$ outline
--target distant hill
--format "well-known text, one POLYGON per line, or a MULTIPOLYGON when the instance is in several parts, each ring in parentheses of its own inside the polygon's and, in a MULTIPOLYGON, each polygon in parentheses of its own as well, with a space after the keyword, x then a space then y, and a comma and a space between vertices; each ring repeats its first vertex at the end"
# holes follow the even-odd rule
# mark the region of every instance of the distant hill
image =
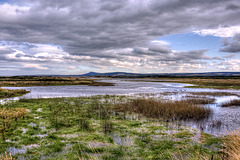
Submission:
POLYGON ((146 74, 134 73, 120 72, 116 72, 102 73, 92 72, 88 72, 90 73, 83 74, 78 76, 105 76, 114 77, 118 76, 122 77, 120 76, 126 77, 131 76, 129 77, 136 76, 144 76, 157 75, 155 74, 146 74))
POLYGON ((196 73, 168 73, 156 74, 158 73, 148 74, 133 73, 121 72, 112 72, 104 73, 91 72, 77 76, 99 77, 223 77, 221 76, 228 77, 240 77, 240 72, 214 72, 196 73))
POLYGON ((118 72, 111 72, 103 73, 93 72, 89 72, 89 73, 78 75, 27 75, 30 76, 38 76, 63 77, 103 77, 122 78, 143 78, 147 77, 151 78, 161 78, 167 77, 165 78, 171 77, 169 78, 180 77, 203 77, 201 78, 208 77, 212 78, 215 77, 225 78, 229 77, 231 78, 233 77, 240 78, 240 72, 213 72, 195 73, 152 73, 146 74, 136 73, 118 72))

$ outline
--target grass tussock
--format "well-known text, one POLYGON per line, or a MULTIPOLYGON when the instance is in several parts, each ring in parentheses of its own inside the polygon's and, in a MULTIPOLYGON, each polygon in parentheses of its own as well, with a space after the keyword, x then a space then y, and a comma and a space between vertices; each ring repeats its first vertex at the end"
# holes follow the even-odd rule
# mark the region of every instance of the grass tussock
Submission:
POLYGON ((234 99, 236 100, 232 100, 228 102, 226 102, 220 105, 223 107, 237 106, 240 107, 240 99, 234 99))
POLYGON ((169 121, 182 120, 200 120, 209 117, 212 111, 208 108, 203 107, 196 105, 192 103, 189 103, 185 101, 159 101, 151 99, 135 99, 131 101, 126 103, 116 105, 115 108, 119 109, 117 110, 119 111, 135 113, 138 113, 150 118, 156 118, 165 120, 169 121))
POLYGON ((226 138, 224 143, 225 149, 222 151, 225 153, 225 157, 224 155, 223 159, 238 160, 240 159, 240 130, 237 130, 229 134, 226 138))

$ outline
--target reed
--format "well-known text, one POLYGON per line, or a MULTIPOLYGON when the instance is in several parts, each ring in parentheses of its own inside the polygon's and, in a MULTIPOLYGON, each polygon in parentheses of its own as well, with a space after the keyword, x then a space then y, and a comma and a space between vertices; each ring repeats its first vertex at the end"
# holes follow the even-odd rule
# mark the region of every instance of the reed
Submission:
POLYGON ((127 112, 134 113, 138 113, 150 118, 156 118, 168 121, 183 120, 200 120, 206 118, 210 116, 212 112, 209 108, 199 106, 195 104, 186 102, 187 101, 159 101, 152 99, 135 99, 131 101, 126 103, 117 104, 114 108, 118 110, 116 111, 124 112, 129 111, 127 112))

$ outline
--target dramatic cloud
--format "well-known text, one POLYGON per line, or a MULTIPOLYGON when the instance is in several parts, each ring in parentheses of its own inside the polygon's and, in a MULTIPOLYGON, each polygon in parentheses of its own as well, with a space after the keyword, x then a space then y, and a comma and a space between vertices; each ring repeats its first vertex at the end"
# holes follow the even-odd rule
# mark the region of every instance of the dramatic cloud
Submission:
MULTIPOLYGON (((10 70, 15 70, 12 74, 40 73, 49 74, 75 74, 87 72, 92 70, 102 72, 107 71, 162 72, 179 72, 191 70, 191 72, 195 72, 204 71, 205 65, 212 59, 207 54, 205 48, 197 50, 176 51, 170 48, 172 44, 158 40, 161 36, 182 33, 187 33, 195 31, 201 35, 210 35, 222 37, 230 37, 239 32, 240 1, 236 0, 220 0, 216 1, 210 0, 160 0, 120 0, 116 1, 108 0, 71 0, 67 1, 57 0, 20 0, 13 3, 0 3, 0 64, 1 70, 8 68, 10 70)), ((228 42, 222 50, 225 52, 239 52, 236 46, 238 37, 233 36, 232 42, 228 42)))
POLYGON ((240 52, 240 33, 237 33, 239 34, 235 34, 232 38, 230 43, 228 40, 229 39, 225 39, 223 42, 224 48, 223 48, 219 51, 226 52, 231 52, 235 53, 236 52, 240 52))

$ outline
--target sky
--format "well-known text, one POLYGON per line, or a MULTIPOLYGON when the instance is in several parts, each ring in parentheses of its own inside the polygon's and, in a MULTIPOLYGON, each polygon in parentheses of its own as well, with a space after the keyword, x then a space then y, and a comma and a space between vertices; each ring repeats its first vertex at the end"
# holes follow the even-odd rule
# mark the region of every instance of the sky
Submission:
POLYGON ((240 0, 116 0, 69 0, 65 1, 61 0, 0 0, 0 76, 25 75, 76 75, 86 73, 91 71, 98 72, 123 72, 146 73, 181 73, 222 72, 240 72, 240 0))

